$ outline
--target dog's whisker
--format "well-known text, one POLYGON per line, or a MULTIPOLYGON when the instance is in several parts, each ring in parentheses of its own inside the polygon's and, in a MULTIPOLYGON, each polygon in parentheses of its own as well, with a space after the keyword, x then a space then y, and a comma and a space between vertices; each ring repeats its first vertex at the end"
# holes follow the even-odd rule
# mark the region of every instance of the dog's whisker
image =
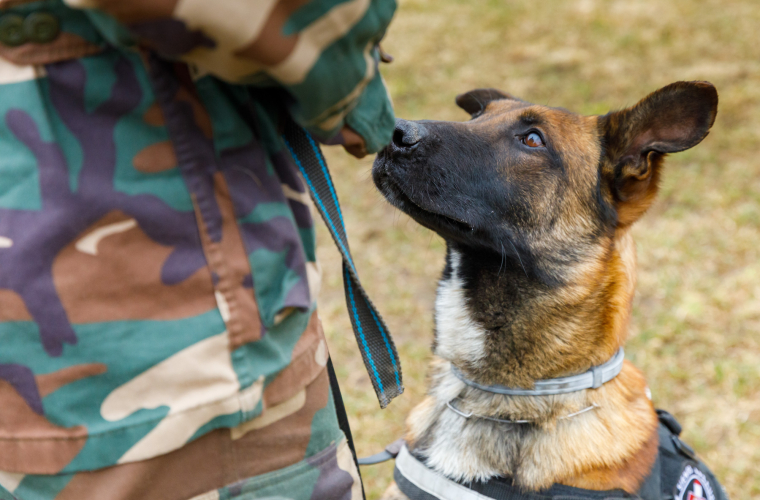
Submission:
POLYGON ((500 242, 502 252, 501 253, 500 265, 498 273, 497 272, 497 277, 500 276, 502 268, 504 264, 506 258, 504 244, 503 246, 503 242, 500 242))
POLYGON ((515 252, 517 256, 519 262, 525 274, 526 278, 528 278, 527 270, 523 264, 519 253, 513 242, 510 240, 508 240, 515 252))

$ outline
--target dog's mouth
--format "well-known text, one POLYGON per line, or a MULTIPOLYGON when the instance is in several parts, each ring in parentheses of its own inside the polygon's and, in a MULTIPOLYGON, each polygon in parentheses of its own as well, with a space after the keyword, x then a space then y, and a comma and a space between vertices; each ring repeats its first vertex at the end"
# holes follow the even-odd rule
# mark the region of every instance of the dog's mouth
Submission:
POLYGON ((474 229, 472 225, 461 218, 431 210, 423 206, 421 202, 415 201, 400 184, 389 175, 386 171, 375 173, 375 181, 380 191, 391 204, 410 216, 423 226, 439 233, 443 236, 459 236, 472 233, 474 229))

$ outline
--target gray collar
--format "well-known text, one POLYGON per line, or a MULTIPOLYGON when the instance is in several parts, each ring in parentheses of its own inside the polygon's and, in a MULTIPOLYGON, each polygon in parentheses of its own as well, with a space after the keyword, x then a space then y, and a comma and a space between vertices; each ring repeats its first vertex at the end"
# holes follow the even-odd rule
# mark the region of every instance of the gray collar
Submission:
POLYGON ((533 389, 525 389, 508 387, 500 385, 482 385, 465 377, 461 372, 452 365, 452 371, 461 381, 470 386, 486 392, 504 395, 519 396, 540 396, 570 393, 592 388, 596 389, 617 376, 621 371, 624 360, 624 350, 622 346, 617 353, 608 361, 581 374, 572 376, 536 381, 533 389))

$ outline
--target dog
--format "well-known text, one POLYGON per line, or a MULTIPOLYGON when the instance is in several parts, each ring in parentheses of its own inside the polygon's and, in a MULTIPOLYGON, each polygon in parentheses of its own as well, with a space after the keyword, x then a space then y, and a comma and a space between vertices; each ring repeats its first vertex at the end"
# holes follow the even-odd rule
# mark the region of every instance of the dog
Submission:
MULTIPOLYGON (((726 498, 712 475, 677 437, 678 425, 666 412, 656 413, 643 373, 626 360, 623 364, 621 350, 627 338, 636 278, 636 254, 630 229, 655 200, 666 155, 691 148, 705 139, 717 115, 718 93, 709 82, 676 82, 652 93, 633 106, 601 116, 581 116, 564 109, 532 104, 495 89, 479 89, 457 96, 456 104, 472 116, 467 122, 397 121, 391 144, 377 155, 372 172, 376 186, 390 203, 445 239, 447 260, 437 289, 433 351, 427 396, 408 416, 405 439, 407 454, 438 478, 466 488, 499 480, 527 498, 556 498, 528 495, 545 491, 563 498, 586 498, 594 492, 617 492, 609 498, 659 498, 656 485, 644 496, 645 484, 672 478, 652 478, 667 446, 684 460, 673 485, 658 484, 676 499, 726 498), (511 395, 494 392, 493 388, 521 388, 529 392, 543 381, 576 375, 609 363, 617 354, 619 374, 595 388, 545 395, 511 395)), ((398 458, 396 479, 383 498, 410 499, 400 488, 398 458)), ((429 489, 420 498, 450 498, 429 489)), ((474 498, 524 498, 488 495, 474 498)))

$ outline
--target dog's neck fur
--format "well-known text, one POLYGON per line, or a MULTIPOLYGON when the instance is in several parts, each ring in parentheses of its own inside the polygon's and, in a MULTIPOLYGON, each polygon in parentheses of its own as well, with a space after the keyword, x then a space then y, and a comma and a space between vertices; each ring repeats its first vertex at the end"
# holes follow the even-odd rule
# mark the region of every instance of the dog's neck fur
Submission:
POLYGON ((621 488, 634 493, 651 468, 657 453, 657 419, 642 374, 627 361, 618 377, 598 389, 553 396, 515 397, 492 394, 467 386, 450 372, 452 363, 469 378, 485 384, 531 387, 535 380, 578 374, 609 359, 625 341, 634 285, 635 252, 630 236, 625 231, 611 238, 607 247, 598 249, 604 255, 571 279, 575 285, 552 288, 536 284, 520 267, 505 265, 449 246, 446 270, 440 283, 436 303, 436 336, 428 397, 410 414, 407 440, 411 449, 436 470, 455 480, 482 480, 506 474, 525 489, 541 489, 557 483, 599 490, 621 488), (511 425, 475 418, 466 419, 445 407, 453 399, 462 411, 501 419, 532 420, 532 424, 511 425), (593 405, 599 407, 572 418, 562 418, 593 405))

